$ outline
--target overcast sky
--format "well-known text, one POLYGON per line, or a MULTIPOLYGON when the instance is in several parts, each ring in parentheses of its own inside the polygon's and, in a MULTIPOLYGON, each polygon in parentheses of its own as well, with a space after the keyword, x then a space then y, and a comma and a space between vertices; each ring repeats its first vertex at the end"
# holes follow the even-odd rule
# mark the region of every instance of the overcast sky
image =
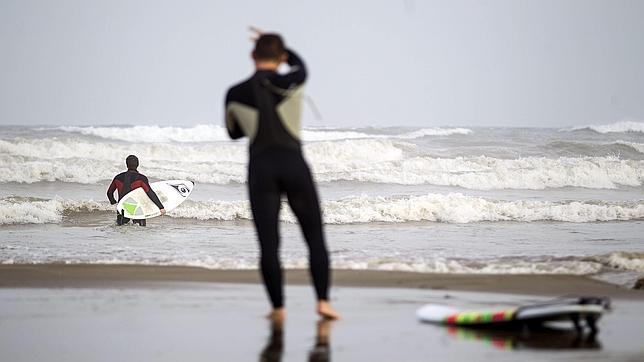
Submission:
POLYGON ((558 126, 606 123, 627 119, 644 120, 644 1, 545 0, 453 1, 402 0, 248 1, 35 0, 0 0, 0 124, 72 124, 76 125, 127 124, 188 125, 222 122, 224 92, 232 84, 252 74, 247 26, 254 25, 283 33, 288 45, 300 53, 309 66, 310 74, 307 91, 319 108, 323 119, 317 120, 309 109, 305 109, 305 124, 312 126, 558 126))

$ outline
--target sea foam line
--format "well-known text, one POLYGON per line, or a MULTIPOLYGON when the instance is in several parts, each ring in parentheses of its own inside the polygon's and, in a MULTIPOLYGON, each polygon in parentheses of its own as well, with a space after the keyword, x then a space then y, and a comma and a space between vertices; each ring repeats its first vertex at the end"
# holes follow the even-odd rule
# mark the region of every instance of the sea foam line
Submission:
MULTIPOLYGON (((448 258, 440 257, 371 257, 347 256, 335 253, 331 264, 334 269, 394 271, 454 274, 530 274, 545 275, 549 274, 592 275, 607 271, 644 272, 644 253, 637 253, 616 251, 608 254, 592 256, 546 257, 511 257, 479 259, 448 258)), ((166 257, 155 259, 136 254, 129 257, 117 257, 98 259, 91 257, 47 257, 43 259, 34 259, 28 256, 6 257, 0 260, 0 264, 40 264, 53 263, 76 264, 186 266, 214 269, 252 270, 258 268, 257 258, 246 256, 235 257, 214 255, 186 256, 176 256, 170 259, 166 257)), ((285 269, 308 269, 308 260, 303 257, 285 257, 281 260, 285 269)))
POLYGON ((591 125, 579 127, 575 127, 568 129, 573 131, 582 130, 590 130, 595 132, 604 134, 609 133, 626 133, 631 132, 644 133, 644 122, 630 121, 621 121, 613 123, 602 125, 591 125))
MULTIPOLYGON (((553 221, 582 223, 593 222, 638 220, 644 218, 644 201, 622 202, 588 202, 572 201, 558 202, 523 200, 517 201, 492 200, 457 193, 448 194, 431 194, 419 196, 386 197, 368 196, 364 195, 322 202, 324 222, 328 224, 342 224, 384 222, 398 223, 409 222, 432 222, 455 223, 490 222, 504 221, 521 222, 553 221)), ((0 200, 0 224, 58 223, 62 221, 64 214, 73 219, 75 213, 107 212, 115 209, 106 202, 65 200, 61 199, 47 200, 9 197, 0 200)), ((169 217, 219 221, 252 220, 248 201, 194 201, 188 200, 176 209, 168 213, 169 217)), ((281 220, 290 223, 297 222, 286 202, 282 206, 281 220)))
MULTIPOLYGON (((125 127, 88 127, 66 126, 55 128, 58 130, 106 139, 138 143, 145 142, 159 143, 174 142, 188 142, 192 143, 229 141, 230 139, 225 128, 217 125, 202 125, 190 127, 137 126, 125 127)), ((391 135, 379 134, 372 134, 353 130, 335 129, 303 129, 302 136, 303 141, 323 141, 353 139, 381 139, 392 138, 411 139, 432 136, 466 135, 472 133, 472 130, 465 128, 425 128, 418 130, 391 135)))

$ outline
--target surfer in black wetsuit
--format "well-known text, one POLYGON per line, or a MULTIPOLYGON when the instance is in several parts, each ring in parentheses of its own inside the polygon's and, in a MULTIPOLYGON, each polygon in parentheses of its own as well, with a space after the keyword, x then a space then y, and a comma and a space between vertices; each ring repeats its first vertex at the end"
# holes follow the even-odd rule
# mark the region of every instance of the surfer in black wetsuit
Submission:
POLYGON ((318 196, 309 168, 302 155, 300 140, 300 127, 302 91, 307 74, 303 61, 291 50, 286 49, 280 36, 276 34, 262 34, 259 30, 251 28, 257 35, 252 56, 257 70, 250 78, 232 87, 228 91, 225 102, 227 130, 231 138, 237 139, 245 136, 249 138, 250 155, 248 177, 248 184, 251 207, 261 249, 261 273, 273 307, 269 318, 280 323, 285 317, 283 298, 282 273, 279 257, 279 243, 278 216, 281 204, 281 195, 286 194, 289 204, 300 224, 309 249, 310 270, 318 300, 317 311, 323 318, 336 319, 340 317, 328 302, 329 270, 329 259, 324 237, 318 196), (277 74, 277 68, 285 61, 291 67, 287 74, 277 74))
MULTIPOLYGON (((162 216, 165 214, 165 209, 155 192, 151 188, 147 178, 145 175, 139 173, 137 170, 139 163, 138 158, 133 155, 129 155, 126 159, 126 165, 128 170, 115 176, 107 191, 107 197, 112 205, 117 204, 120 199, 132 190, 141 187, 160 210, 162 216), (118 191, 118 201, 114 197, 114 191, 118 191)), ((130 220, 117 211, 117 225, 127 224, 130 220)), ((136 223, 142 226, 146 226, 146 219, 132 221, 136 223)))

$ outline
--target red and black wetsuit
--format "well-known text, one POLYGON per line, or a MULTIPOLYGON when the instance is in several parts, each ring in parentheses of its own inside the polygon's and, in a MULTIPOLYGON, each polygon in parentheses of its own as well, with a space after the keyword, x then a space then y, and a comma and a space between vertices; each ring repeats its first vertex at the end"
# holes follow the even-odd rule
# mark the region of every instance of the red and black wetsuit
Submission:
MULTIPOLYGON (((124 196, 132 190, 138 188, 142 188, 146 193, 152 202, 160 209, 164 209, 164 207, 157 195, 151 188, 147 177, 135 170, 129 170, 115 176, 107 191, 107 196, 111 204, 116 204, 124 196), (114 191, 118 191, 118 200, 114 198, 114 191)), ((126 223, 130 220, 126 218, 122 218, 122 223, 126 223)), ((121 223, 117 217, 117 223, 121 224, 121 223)))

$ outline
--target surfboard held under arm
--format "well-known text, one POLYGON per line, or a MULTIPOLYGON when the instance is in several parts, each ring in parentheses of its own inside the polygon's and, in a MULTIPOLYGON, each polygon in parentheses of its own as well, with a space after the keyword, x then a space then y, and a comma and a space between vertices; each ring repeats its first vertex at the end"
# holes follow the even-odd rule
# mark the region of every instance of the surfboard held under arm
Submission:
MULTIPOLYGON (((117 204, 117 211, 127 218, 136 220, 153 218, 161 215, 160 210, 148 196, 142 188, 137 188, 124 196, 117 204)), ((152 190, 156 193, 167 212, 171 211, 178 206, 189 197, 194 187, 194 182, 185 180, 168 180, 155 182, 150 184, 152 190)))

